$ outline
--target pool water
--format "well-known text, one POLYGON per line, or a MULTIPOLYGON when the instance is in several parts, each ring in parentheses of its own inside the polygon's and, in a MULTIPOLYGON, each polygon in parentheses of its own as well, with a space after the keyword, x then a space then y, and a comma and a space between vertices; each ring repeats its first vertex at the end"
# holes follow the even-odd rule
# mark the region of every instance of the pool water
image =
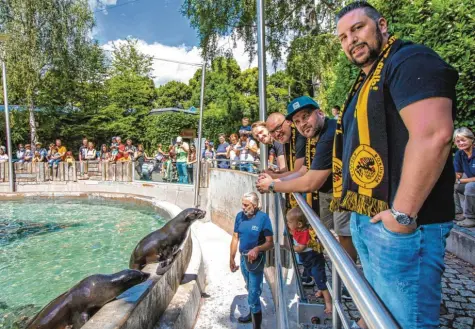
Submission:
POLYGON ((110 274, 127 268, 132 250, 145 235, 165 225, 165 219, 159 216, 153 207, 102 199, 74 200, 28 199, 23 201, 1 201, 0 212, 0 328, 22 328, 21 321, 33 315, 49 302, 87 276, 94 274, 110 274))

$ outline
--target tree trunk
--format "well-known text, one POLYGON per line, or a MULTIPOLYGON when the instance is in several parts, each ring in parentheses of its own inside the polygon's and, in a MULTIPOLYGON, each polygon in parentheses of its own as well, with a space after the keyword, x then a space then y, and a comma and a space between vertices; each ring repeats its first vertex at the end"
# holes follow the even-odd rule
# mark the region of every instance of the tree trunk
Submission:
POLYGON ((30 102, 29 107, 29 119, 30 131, 31 145, 32 149, 34 149, 37 141, 38 140, 36 130, 36 122, 34 114, 34 106, 32 102, 30 102))

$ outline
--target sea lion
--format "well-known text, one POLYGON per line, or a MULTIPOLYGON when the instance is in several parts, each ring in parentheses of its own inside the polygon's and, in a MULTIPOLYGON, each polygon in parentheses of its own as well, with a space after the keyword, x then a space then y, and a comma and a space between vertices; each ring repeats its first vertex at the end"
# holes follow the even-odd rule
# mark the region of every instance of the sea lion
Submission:
POLYGON ((137 245, 132 253, 129 264, 129 268, 141 270, 146 264, 158 262, 157 274, 163 274, 168 268, 173 261, 174 257, 178 252, 186 236, 188 229, 195 220, 204 218, 206 212, 196 208, 189 208, 183 211, 161 228, 144 237, 137 245))
POLYGON ((63 329, 68 328, 79 329, 86 323, 89 318, 103 306, 114 299, 128 289, 146 280, 150 274, 135 270, 131 270, 127 269, 111 275, 102 275, 100 274, 92 275, 84 279, 67 291, 53 300, 40 311, 27 325, 27 329, 63 329))

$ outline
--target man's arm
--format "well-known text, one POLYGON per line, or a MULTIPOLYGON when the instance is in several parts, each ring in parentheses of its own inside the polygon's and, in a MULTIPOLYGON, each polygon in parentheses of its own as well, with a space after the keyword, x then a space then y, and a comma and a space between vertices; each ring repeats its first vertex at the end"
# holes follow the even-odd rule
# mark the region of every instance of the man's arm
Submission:
POLYGON ((265 251, 273 249, 274 245, 273 238, 273 236, 265 236, 266 240, 265 243, 257 247, 255 248, 257 248, 259 252, 265 252, 265 251))
POLYGON ((230 270, 233 272, 235 272, 238 268, 235 263, 235 259, 237 251, 239 237, 237 232, 234 232, 233 234, 231 243, 230 248, 230 270))
POLYGON ((444 167, 451 148, 453 128, 452 113, 452 99, 436 97, 419 101, 407 106, 400 111, 401 116, 409 132, 409 139, 405 151, 401 178, 399 186, 393 205, 395 209, 412 217, 417 214, 440 176, 444 167))
POLYGON ((284 155, 279 155, 277 158, 277 165, 281 173, 287 172, 288 171, 284 155))
MULTIPOLYGON (((298 192, 303 193, 316 191, 320 189, 326 181, 331 174, 331 168, 326 170, 311 170, 306 173, 300 177, 293 179, 289 180, 285 179, 291 176, 280 179, 274 180, 274 191, 277 192, 287 193, 298 192)), ((260 192, 268 192, 269 187, 273 180, 268 176, 263 178, 258 182, 257 187, 260 192)))
POLYGON ((288 171, 281 173, 274 173, 270 171, 265 173, 268 173, 271 177, 275 179, 285 177, 298 172, 304 167, 306 172, 306 166, 304 166, 305 158, 298 158, 300 159, 296 159, 294 164, 294 168, 292 171, 288 171))

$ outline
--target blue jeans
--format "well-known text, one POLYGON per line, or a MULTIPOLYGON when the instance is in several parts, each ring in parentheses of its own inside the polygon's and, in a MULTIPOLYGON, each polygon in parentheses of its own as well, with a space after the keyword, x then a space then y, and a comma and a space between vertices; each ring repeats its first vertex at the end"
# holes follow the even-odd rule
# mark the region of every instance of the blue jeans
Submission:
POLYGON ((414 232, 407 234, 395 233, 388 230, 381 221, 375 224, 370 223, 368 216, 352 213, 350 226, 352 237, 363 267, 365 277, 401 327, 405 329, 434 329, 439 328, 439 317, 441 297, 441 278, 445 268, 444 260, 446 240, 453 225, 452 222, 435 224, 421 225, 414 232))
POLYGON ((310 251, 299 253, 299 255, 303 263, 304 268, 308 274, 312 276, 319 290, 328 290, 326 285, 327 279, 325 271, 325 261, 324 257, 322 253, 316 253, 314 250, 310 251))
POLYGON ((53 160, 49 160, 49 167, 53 167, 53 165, 58 165, 61 161, 61 159, 57 159, 53 160))
POLYGON ((240 169, 240 171, 244 171, 247 172, 252 173, 254 172, 253 167, 254 166, 250 163, 244 163, 239 165, 240 169))
POLYGON ((177 162, 176 165, 178 173, 178 183, 188 184, 188 179, 187 166, 186 162, 177 162))
POLYGON ((251 272, 247 271, 246 267, 246 263, 244 257, 248 256, 241 256, 241 263, 240 265, 242 274, 244 278, 246 284, 246 288, 248 292, 248 302, 250 309, 251 313, 255 314, 256 313, 261 312, 260 296, 262 292, 262 288, 264 272, 251 272))

